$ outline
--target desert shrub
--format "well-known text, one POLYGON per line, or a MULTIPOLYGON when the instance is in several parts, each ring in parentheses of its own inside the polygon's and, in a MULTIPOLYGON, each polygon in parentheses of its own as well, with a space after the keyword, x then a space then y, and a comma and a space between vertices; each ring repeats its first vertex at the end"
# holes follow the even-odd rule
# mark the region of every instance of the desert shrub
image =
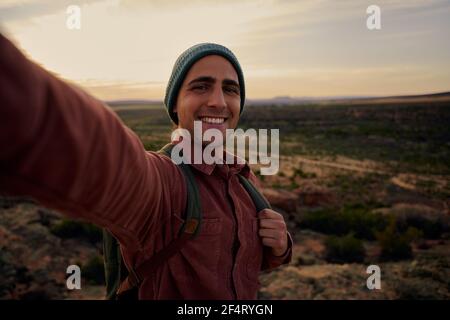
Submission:
POLYGON ((145 149, 149 151, 157 151, 164 147, 167 142, 158 140, 154 140, 148 141, 150 140, 144 140, 143 143, 145 149))
POLYGON ((325 243, 326 249, 326 257, 325 257, 328 262, 339 263, 344 263, 363 262, 365 255, 365 250, 362 241, 359 239, 355 238, 353 234, 349 234, 342 237, 330 236, 326 239, 325 243))
POLYGON ((301 222, 301 227, 314 230, 320 232, 341 236, 352 233, 358 238, 371 240, 375 239, 375 232, 383 230, 387 224, 386 217, 370 212, 370 209, 360 205, 356 205, 352 206, 345 206, 340 209, 324 209, 317 211, 306 213, 301 222))
POLYGON ((89 223, 65 219, 62 220, 62 221, 54 225, 50 229, 51 233, 61 238, 84 238, 88 240, 93 243, 101 241, 103 236, 101 229, 89 223))
POLYGON ((14 207, 16 205, 16 201, 14 199, 3 196, 0 195, 0 208, 3 209, 8 209, 14 207))
POLYGON ((447 296, 448 298, 448 293, 445 293, 440 287, 438 283, 431 281, 426 281, 416 278, 406 278, 408 279, 398 280, 394 285, 394 289, 398 296, 398 299, 405 300, 438 300, 442 299, 447 296))
POLYGON ((291 175, 291 179, 295 179, 297 176, 301 178, 315 178, 316 176, 316 174, 314 173, 308 173, 304 172, 302 168, 300 167, 299 167, 295 169, 292 176, 291 175))
POLYGON ((4 299, 9 297, 10 292, 13 290, 16 285, 16 267, 11 261, 11 254, 7 251, 6 251, 4 247, 0 247, 0 299, 4 299))
POLYGON ((396 217, 397 221, 397 228, 404 233, 409 227, 413 227, 421 231, 426 239, 437 239, 441 238, 443 234, 447 233, 450 229, 450 218, 443 211, 425 205, 415 204, 398 204, 389 209, 390 214, 396 217))
POLYGON ((104 272, 104 262, 102 257, 98 255, 92 257, 88 260, 86 264, 81 267, 81 270, 83 278, 87 280, 88 282, 92 284, 103 285, 105 284, 104 272))
POLYGON ((283 185, 282 185, 278 182, 276 182, 272 184, 272 188, 277 189, 283 189, 283 185))
POLYGON ((408 228, 412 227, 417 229, 422 232, 424 237, 428 239, 439 239, 443 233, 447 232, 449 228, 448 224, 442 219, 427 219, 426 217, 415 214, 411 214, 406 216, 402 219, 397 221, 398 228, 402 231, 406 231, 408 228))
POLYGON ((0 194, 0 208, 3 209, 7 209, 12 208, 18 205, 28 204, 32 204, 35 202, 34 201, 28 198, 24 197, 17 197, 4 195, 0 194))
POLYGON ((260 170, 259 168, 255 170, 254 169, 254 173, 261 181, 265 181, 265 175, 262 175, 260 170))
POLYGON ((295 181, 291 181, 291 183, 289 184, 287 189, 289 190, 293 190, 298 188, 299 186, 295 181))
POLYGON ((396 261, 401 260, 408 259, 412 258, 412 253, 411 242, 416 239, 422 236, 422 233, 414 227, 410 227, 404 232, 399 231, 397 227, 396 219, 391 216, 389 224, 386 229, 381 232, 376 232, 376 237, 381 248, 381 260, 389 260, 396 261))
POLYGON ((440 238, 443 233, 447 231, 448 231, 448 226, 445 224, 440 220, 433 221, 422 219, 417 217, 414 219, 408 219, 407 224, 411 227, 413 227, 417 229, 423 233, 424 237, 428 238, 429 239, 436 239, 440 238))

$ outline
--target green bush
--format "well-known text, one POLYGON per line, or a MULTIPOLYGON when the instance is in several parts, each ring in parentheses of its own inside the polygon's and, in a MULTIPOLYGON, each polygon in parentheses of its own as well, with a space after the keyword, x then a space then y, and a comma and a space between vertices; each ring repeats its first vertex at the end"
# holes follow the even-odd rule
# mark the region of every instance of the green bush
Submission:
POLYGON ((421 279, 412 277, 414 278, 410 278, 400 279, 395 282, 393 287, 398 296, 397 298, 401 300, 441 300, 446 298, 445 296, 443 297, 442 293, 446 294, 444 289, 444 292, 439 285, 439 284, 433 281, 425 281, 421 279))
POLYGON ((104 262, 102 257, 98 255, 90 258, 86 264, 81 268, 82 274, 82 275, 89 283, 99 285, 104 285, 105 283, 104 272, 104 262))
POLYGON ((262 181, 265 181, 265 175, 262 175, 260 169, 256 169, 254 172, 257 177, 262 181))
POLYGON ((289 184, 287 189, 289 190, 293 190, 298 188, 299 186, 295 181, 291 181, 290 186, 289 184))
POLYGON ((88 240, 93 243, 101 241, 103 236, 101 229, 89 223, 65 219, 62 220, 62 221, 54 225, 50 229, 51 233, 61 238, 84 238, 88 240))
POLYGON ((300 167, 295 169, 292 176, 291 175, 291 179, 295 179, 295 177, 305 178, 315 178, 316 176, 316 174, 314 173, 308 173, 304 172, 302 168, 300 167))
POLYGON ((410 227, 404 232, 399 231, 397 225, 395 217, 391 217, 389 224, 384 231, 380 232, 376 232, 376 237, 381 248, 381 260, 387 260, 396 261, 401 260, 408 259, 412 258, 412 253, 411 242, 416 239, 422 236, 422 232, 413 227, 410 227))
POLYGON ((157 151, 164 147, 167 142, 162 141, 158 140, 154 141, 156 140, 147 141, 149 140, 144 140, 143 143, 145 150, 152 151, 157 151))
POLYGON ((355 238, 353 234, 349 234, 343 237, 330 236, 326 239, 325 243, 326 249, 326 257, 325 257, 328 262, 339 263, 344 263, 363 262, 365 255, 365 250, 362 241, 359 239, 355 238))
POLYGON ((370 212, 370 209, 360 205, 354 205, 352 206, 345 206, 339 209, 324 209, 317 211, 307 213, 300 223, 301 227, 314 230, 323 233, 341 236, 352 233, 358 238, 362 239, 375 240, 375 232, 383 230, 387 224, 387 220, 384 216, 370 212))
POLYGON ((283 189, 283 186, 278 182, 276 182, 272 184, 272 188, 277 189, 283 189))
POLYGON ((397 221, 398 228, 402 231, 406 231, 408 228, 412 227, 417 229, 422 232, 424 237, 428 239, 440 239, 441 235, 449 230, 448 224, 445 223, 442 219, 430 220, 425 217, 417 215, 409 215, 402 221, 397 221))

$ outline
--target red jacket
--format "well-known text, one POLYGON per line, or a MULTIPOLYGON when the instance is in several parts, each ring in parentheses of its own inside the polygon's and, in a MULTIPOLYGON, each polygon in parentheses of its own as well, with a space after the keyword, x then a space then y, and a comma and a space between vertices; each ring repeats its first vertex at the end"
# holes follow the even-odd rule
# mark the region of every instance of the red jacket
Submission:
MULTIPOLYGON (((0 191, 9 194, 31 196, 44 205, 74 218, 81 218, 107 229, 115 235, 121 244, 124 261, 129 266, 136 266, 172 241, 182 222, 186 199, 186 190, 182 172, 169 158, 156 153, 146 151, 136 134, 126 127, 113 111, 75 86, 62 81, 28 60, 5 38, 0 36, 0 191)), ((188 241, 183 248, 158 269, 154 278, 144 280, 139 293, 140 299, 255 299, 258 291, 258 274, 261 269, 272 268, 291 261, 292 241, 289 235, 289 248, 283 257, 275 257, 263 246, 258 235, 257 212, 250 197, 239 182, 236 173, 242 174, 258 185, 258 181, 247 165, 202 165, 192 165, 199 189, 203 214, 201 234, 196 238, 188 241)))

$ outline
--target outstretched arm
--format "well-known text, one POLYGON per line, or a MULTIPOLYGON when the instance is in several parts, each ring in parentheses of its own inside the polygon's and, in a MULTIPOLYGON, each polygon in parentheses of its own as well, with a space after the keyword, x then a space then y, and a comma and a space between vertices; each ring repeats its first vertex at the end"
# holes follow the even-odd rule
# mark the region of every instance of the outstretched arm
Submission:
MULTIPOLYGON (((80 89, 59 79, 25 57, 10 41, 0 34, 0 192, 16 195, 26 195, 32 197, 42 204, 72 217, 82 218, 112 231, 122 244, 138 249, 142 245, 141 240, 160 222, 166 218, 161 216, 166 212, 163 185, 167 185, 161 164, 165 161, 153 153, 147 153, 138 137, 122 123, 118 116, 103 104, 80 89)), ((175 166, 168 168, 178 174, 175 166)))

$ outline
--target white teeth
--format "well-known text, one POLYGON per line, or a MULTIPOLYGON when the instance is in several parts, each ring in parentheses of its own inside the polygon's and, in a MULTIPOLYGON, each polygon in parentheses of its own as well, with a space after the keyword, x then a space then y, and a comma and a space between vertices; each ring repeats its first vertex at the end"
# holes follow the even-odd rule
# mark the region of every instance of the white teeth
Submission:
POLYGON ((203 122, 216 124, 220 124, 224 122, 226 120, 223 118, 216 118, 205 117, 201 118, 202 123, 203 122))

